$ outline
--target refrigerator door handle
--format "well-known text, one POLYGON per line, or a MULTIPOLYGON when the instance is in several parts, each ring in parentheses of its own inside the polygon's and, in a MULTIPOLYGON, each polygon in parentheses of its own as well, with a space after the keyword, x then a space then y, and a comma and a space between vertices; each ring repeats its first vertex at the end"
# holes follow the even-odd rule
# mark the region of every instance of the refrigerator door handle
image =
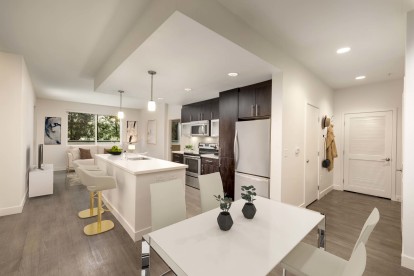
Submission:
POLYGON ((235 168, 237 168, 238 156, 238 135, 237 128, 235 132, 234 143, 234 152, 235 164, 235 168))

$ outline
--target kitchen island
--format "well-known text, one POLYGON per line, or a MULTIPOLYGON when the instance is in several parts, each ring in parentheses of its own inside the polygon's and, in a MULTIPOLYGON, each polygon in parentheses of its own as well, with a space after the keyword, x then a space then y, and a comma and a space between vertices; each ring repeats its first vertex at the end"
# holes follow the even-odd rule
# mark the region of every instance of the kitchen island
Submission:
POLYGON ((185 171, 187 165, 172 162, 140 155, 128 153, 128 159, 124 159, 120 156, 116 156, 108 154, 96 154, 96 164, 110 176, 114 176, 117 182, 117 188, 110 190, 103 191, 103 200, 110 209, 115 217, 128 233, 134 241, 139 241, 144 234, 151 232, 150 184, 160 182, 176 179, 180 179, 185 186, 185 171))

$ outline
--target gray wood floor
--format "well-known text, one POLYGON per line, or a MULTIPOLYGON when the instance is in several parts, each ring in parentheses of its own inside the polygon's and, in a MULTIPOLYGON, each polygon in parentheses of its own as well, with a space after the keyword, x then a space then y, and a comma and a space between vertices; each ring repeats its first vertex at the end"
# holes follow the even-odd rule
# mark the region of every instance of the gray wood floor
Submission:
MULTIPOLYGON (((115 221, 115 230, 96 236, 87 237, 82 232, 85 225, 93 222, 94 218, 82 220, 77 217, 77 212, 88 207, 88 194, 83 186, 69 186, 65 184, 65 173, 59 171, 55 176, 54 195, 28 199, 22 214, 0 217, 0 275, 140 275, 140 262, 141 246, 140 242, 134 243, 123 228, 109 212, 104 214, 103 218, 115 221)), ((327 251, 346 259, 348 259, 364 222, 373 208, 377 206, 381 215, 380 221, 373 233, 367 246, 368 260, 365 275, 414 275, 414 271, 400 267, 401 237, 400 203, 378 198, 344 192, 333 191, 319 201, 312 204, 309 208, 327 214, 327 251)), ((199 194, 198 190, 187 187, 186 194, 188 218, 200 213, 199 194)), ((315 244, 316 232, 310 234, 304 241, 315 244)), ((160 260, 153 262, 155 271, 166 271, 159 264, 160 260)), ((281 275, 281 269, 276 267, 269 275, 281 275)))

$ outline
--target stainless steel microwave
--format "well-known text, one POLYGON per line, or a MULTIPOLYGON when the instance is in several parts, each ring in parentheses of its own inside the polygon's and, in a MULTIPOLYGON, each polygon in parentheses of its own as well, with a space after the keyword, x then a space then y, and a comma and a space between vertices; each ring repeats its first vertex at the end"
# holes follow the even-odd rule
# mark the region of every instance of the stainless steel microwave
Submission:
POLYGON ((199 121, 195 122, 192 122, 191 125, 191 136, 209 136, 210 134, 210 122, 208 121, 199 121))

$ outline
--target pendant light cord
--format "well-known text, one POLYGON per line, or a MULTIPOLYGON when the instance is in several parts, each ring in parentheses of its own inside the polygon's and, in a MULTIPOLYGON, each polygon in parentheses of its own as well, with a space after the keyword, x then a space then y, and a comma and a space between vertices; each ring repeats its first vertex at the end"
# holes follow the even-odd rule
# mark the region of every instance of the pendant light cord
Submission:
POLYGON ((151 74, 151 101, 153 101, 153 74, 151 74))

